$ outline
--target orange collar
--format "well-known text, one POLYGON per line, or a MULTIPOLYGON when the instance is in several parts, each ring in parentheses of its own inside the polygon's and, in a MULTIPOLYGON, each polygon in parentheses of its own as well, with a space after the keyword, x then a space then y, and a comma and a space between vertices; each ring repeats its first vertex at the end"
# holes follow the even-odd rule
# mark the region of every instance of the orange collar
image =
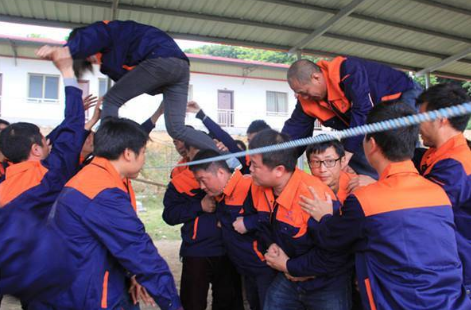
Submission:
POLYGON ((343 100, 345 97, 344 93, 340 87, 340 82, 342 81, 340 75, 340 70, 341 64, 347 59, 344 57, 338 56, 340 57, 335 57, 332 61, 328 61, 322 60, 316 63, 321 69, 322 73, 323 73, 327 88, 327 100, 330 101, 343 100))
POLYGON ((112 177, 112 178, 115 182, 117 187, 124 191, 124 192, 129 193, 129 187, 128 189, 129 179, 127 178, 121 178, 121 177, 118 172, 115 168, 110 162, 109 160, 101 157, 95 157, 91 162, 90 164, 93 165, 97 166, 107 171, 112 177))
POLYGON ((11 165, 7 167, 6 171, 8 172, 8 177, 13 177, 13 176, 24 172, 30 169, 42 167, 41 162, 39 161, 26 161, 15 164, 11 164, 11 165))
POLYGON ((234 191, 236 188, 239 181, 243 176, 240 170, 235 170, 231 177, 229 179, 223 191, 222 195, 229 197, 234 193, 234 191))
POLYGON ((466 139, 462 133, 459 134, 451 138, 438 148, 430 148, 425 155, 426 156, 425 161, 425 163, 428 167, 435 159, 440 158, 448 153, 452 150, 459 147, 467 146, 467 142, 466 139))
POLYGON ((295 196, 302 180, 302 174, 303 172, 297 168, 296 168, 287 184, 280 195, 279 196, 276 200, 276 201, 279 205, 284 207, 284 208, 289 210, 291 209, 296 197, 295 196))
POLYGON ((390 163, 382 173, 379 179, 379 181, 383 180, 393 175, 405 173, 419 174, 412 161, 410 160, 406 160, 406 161, 390 163))

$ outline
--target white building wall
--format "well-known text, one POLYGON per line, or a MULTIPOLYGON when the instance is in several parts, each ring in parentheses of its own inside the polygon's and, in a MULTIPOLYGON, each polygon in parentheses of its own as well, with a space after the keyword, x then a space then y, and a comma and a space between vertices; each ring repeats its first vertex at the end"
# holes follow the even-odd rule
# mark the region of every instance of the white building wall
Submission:
MULTIPOLYGON (((207 114, 216 121, 218 116, 218 90, 228 90, 233 91, 234 109, 234 127, 227 130, 232 133, 243 133, 252 120, 263 119, 274 128, 281 129, 284 122, 294 108, 296 102, 292 92, 286 81, 281 81, 196 73, 192 73, 190 80, 192 99, 198 102, 207 114), (266 91, 286 92, 288 96, 288 113, 282 116, 268 116, 266 109, 266 91)), ((60 79, 59 92, 59 99, 57 103, 31 103, 27 101, 28 91, 28 73, 55 75, 60 75, 58 71, 50 61, 27 59, 17 59, 16 66, 14 58, 0 57, 0 72, 3 76, 1 107, 1 117, 11 121, 24 121, 33 122, 39 125, 55 126, 63 119, 64 99, 63 83, 60 79)), ((120 111, 120 115, 141 122, 145 121, 158 107, 162 99, 162 95, 156 96, 142 95, 128 102, 120 111)), ((95 67, 95 73, 84 76, 83 80, 89 80, 90 93, 98 95, 99 78, 107 78, 95 67)), ((194 119, 193 115, 188 115, 187 122, 199 128, 203 128, 200 121, 194 119)), ((164 130, 164 121, 160 120, 157 125, 157 129, 164 130)))

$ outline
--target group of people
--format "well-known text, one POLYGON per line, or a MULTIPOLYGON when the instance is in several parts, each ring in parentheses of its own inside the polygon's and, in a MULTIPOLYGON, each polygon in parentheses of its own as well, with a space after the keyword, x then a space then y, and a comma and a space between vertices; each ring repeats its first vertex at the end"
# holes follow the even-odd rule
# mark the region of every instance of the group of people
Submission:
MULTIPOLYGON (((251 310, 352 309, 470 309, 471 271, 471 228, 471 151, 463 134, 470 115, 425 122, 421 124, 339 141, 335 139, 303 148, 295 148, 224 160, 212 159, 224 153, 236 153, 247 148, 243 141, 235 140, 205 113, 196 102, 187 102, 189 61, 171 38, 159 29, 129 21, 111 21, 73 30, 65 47, 43 47, 36 52, 39 57, 53 61, 63 77, 65 88, 65 119, 45 138, 35 124, 0 122, 0 295, 13 295, 20 299, 24 309, 139 309, 139 301, 166 309, 206 309, 209 287, 212 292, 212 309, 244 309, 246 301, 251 310), (136 212, 136 202, 131 180, 137 177, 145 162, 146 143, 155 124, 162 114, 177 151, 181 156, 180 164, 206 159, 208 163, 177 166, 173 171, 164 198, 163 220, 170 225, 181 225, 182 278, 179 292, 166 262, 159 254, 136 212), (101 71, 116 81, 89 122, 85 123, 84 110, 93 106, 93 100, 83 98, 76 79, 95 62, 101 63, 101 71), (142 93, 163 94, 163 103, 143 125, 118 116, 119 106, 142 93), (209 134, 184 125, 185 111, 194 112, 208 130, 209 134), (305 152, 309 166, 309 173, 297 168, 297 159, 305 152), (94 134, 91 128, 101 119, 100 126, 94 134), (419 135, 427 149, 419 147, 419 135)), ((458 105, 470 101, 465 89, 452 84, 436 85, 424 91, 404 73, 380 64, 353 57, 337 57, 330 61, 312 62, 300 59, 288 69, 287 79, 298 100, 295 110, 279 133, 262 120, 254 120, 247 130, 248 149, 257 149, 312 135, 314 120, 338 130, 458 105)))

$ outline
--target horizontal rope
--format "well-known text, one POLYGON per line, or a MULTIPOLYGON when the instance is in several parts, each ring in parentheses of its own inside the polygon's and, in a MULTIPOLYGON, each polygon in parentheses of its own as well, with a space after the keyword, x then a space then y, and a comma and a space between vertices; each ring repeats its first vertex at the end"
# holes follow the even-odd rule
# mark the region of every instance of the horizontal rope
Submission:
POLYGON ((277 151, 330 141, 343 139, 358 136, 401 128, 419 124, 423 122, 436 120, 442 118, 450 118, 467 114, 471 114, 471 103, 469 102, 460 105, 412 115, 351 128, 339 131, 332 131, 325 135, 304 138, 283 143, 234 153, 225 154, 215 157, 168 166, 154 167, 148 167, 145 169, 162 169, 172 167, 190 166, 217 161, 230 159, 236 157, 244 157, 248 155, 253 155, 277 151))

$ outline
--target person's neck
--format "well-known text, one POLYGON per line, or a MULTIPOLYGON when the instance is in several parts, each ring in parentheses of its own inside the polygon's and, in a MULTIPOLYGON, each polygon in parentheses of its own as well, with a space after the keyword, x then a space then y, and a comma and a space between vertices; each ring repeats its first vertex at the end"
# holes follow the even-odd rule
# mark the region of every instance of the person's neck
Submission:
POLYGON ((332 191, 336 194, 338 193, 339 189, 339 182, 340 184, 339 179, 335 184, 330 187, 332 191))
POLYGON ((291 178, 293 174, 293 172, 288 172, 290 173, 286 173, 282 176, 281 176, 277 185, 273 187, 273 192, 275 196, 280 196, 283 191, 291 178))
POLYGON ((377 161, 373 164, 372 162, 372 167, 376 170, 379 176, 381 176, 385 170, 389 165, 393 163, 393 162, 383 157, 381 159, 375 160, 377 161))
POLYGON ((435 148, 437 148, 437 149, 444 145, 446 142, 455 137, 463 133, 452 128, 448 128, 443 130, 442 131, 437 137, 436 145, 435 148))
POLYGON ((122 168, 122 164, 118 161, 120 160, 109 160, 110 164, 113 166, 120 176, 121 179, 124 179, 126 177, 124 173, 122 168))

